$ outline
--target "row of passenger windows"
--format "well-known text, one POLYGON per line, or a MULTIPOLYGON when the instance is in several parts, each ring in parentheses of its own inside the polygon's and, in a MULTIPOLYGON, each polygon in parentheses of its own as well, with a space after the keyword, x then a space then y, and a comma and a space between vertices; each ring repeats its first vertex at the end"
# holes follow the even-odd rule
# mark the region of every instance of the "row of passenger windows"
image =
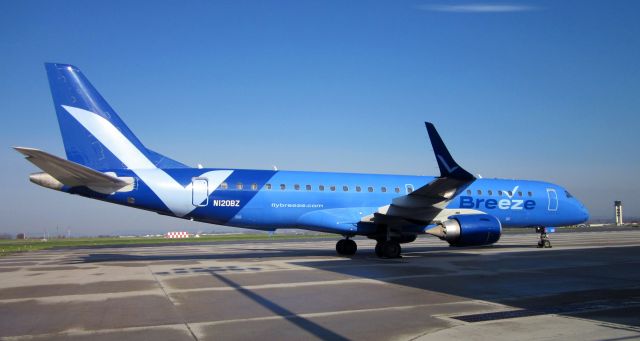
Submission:
MULTIPOLYGON (((506 191, 498 190, 497 193, 498 196, 501 196, 506 193, 509 197, 510 197, 514 196, 512 191, 506 191)), ((487 190, 487 192, 486 192, 488 196, 492 196, 494 192, 491 190, 487 190)), ((521 197, 523 196, 523 192, 518 190, 517 194, 520 198, 521 197)), ((466 191, 467 196, 468 195, 472 195, 472 190, 468 189, 466 191)), ((477 195, 483 195, 483 191, 481 190, 477 190, 477 195)), ((532 191, 528 191, 527 194, 530 197, 534 196, 533 195, 532 191)))
MULTIPOLYGON (((513 191, 506 191, 498 190, 496 195, 501 196, 506 193, 509 197, 513 196, 513 191)), ((244 184, 239 182, 235 184, 235 189, 240 190, 244 190, 244 184)), ((229 189, 229 185, 225 182, 220 185, 220 189, 225 190, 229 189)), ((273 185, 269 183, 265 184, 265 190, 273 190, 273 185)), ((293 189, 297 191, 302 189, 301 184, 294 184, 293 189)), ((326 187, 323 185, 317 185, 317 191, 325 191, 326 187)), ((386 186, 380 186, 380 192, 385 193, 389 191, 386 186)), ((258 190, 258 185, 254 183, 250 185, 250 190, 258 190)), ((303 187, 307 191, 312 191, 313 186, 308 184, 303 187)), ((328 186, 328 190, 334 192, 338 188, 334 185, 328 186)), ((279 190, 286 190, 287 186, 286 184, 279 184, 279 190)), ((367 192, 375 192, 375 188, 371 186, 366 187, 367 192)), ((362 192, 362 186, 355 186, 355 192, 362 192)), ((494 193, 494 190, 487 190, 486 194, 491 197, 494 193)), ((342 191, 347 192, 349 191, 349 186, 342 186, 342 191)), ((413 191, 413 186, 407 186, 407 192, 410 193, 413 191)), ((394 193, 400 193, 400 187, 393 188, 394 193)), ((472 190, 468 189, 466 191, 466 195, 472 195, 472 190)), ((524 195, 522 191, 518 191, 517 194, 520 198, 524 195)), ((479 189, 476 191, 478 195, 483 195, 483 191, 479 189)), ((527 195, 530 197, 534 196, 532 192, 528 190, 527 195)))
MULTIPOLYGON (((324 185, 318 185, 317 188, 318 191, 324 191, 328 188, 328 190, 334 192, 338 188, 335 185, 325 187, 324 185)), ((236 183, 234 188, 238 190, 243 190, 244 188, 243 183, 236 183)), ((229 185, 225 182, 220 184, 220 189, 225 190, 229 189, 229 185)), ((273 185, 268 183, 264 185, 266 190, 273 190, 273 185)), ((367 192, 375 192, 376 188, 369 186, 365 188, 367 192)), ((389 192, 387 186, 382 186, 379 190, 383 193, 389 192)), ((297 191, 302 189, 302 186, 299 184, 294 184, 293 189, 297 191)), ((251 190, 257 190, 259 186, 255 183, 250 185, 251 190)), ((279 184, 279 190, 286 190, 287 186, 286 184, 279 184)), ((307 191, 312 191, 313 187, 308 184, 303 187, 307 191)), ((363 188, 360 186, 355 186, 355 192, 362 192, 363 188)), ((349 186, 344 185, 346 186, 342 186, 342 191, 347 192, 349 191, 349 186)), ((401 190, 399 186, 392 189, 396 193, 400 193, 401 190)), ((408 193, 411 193, 413 190, 413 186, 407 186, 408 193)))

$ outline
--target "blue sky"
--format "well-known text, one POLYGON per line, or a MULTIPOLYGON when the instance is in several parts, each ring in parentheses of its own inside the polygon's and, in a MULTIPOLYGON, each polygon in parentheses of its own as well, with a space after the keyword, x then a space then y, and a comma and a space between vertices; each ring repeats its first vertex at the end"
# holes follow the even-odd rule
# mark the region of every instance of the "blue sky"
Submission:
POLYGON ((515 2, 471 1, 109 1, 25 1, 0 1, 0 116, 0 160, 3 164, 0 232, 38 231, 70 228, 74 234, 122 233, 126 231, 211 230, 211 226, 183 221, 58 193, 28 183, 27 175, 36 169, 9 147, 17 145, 35 147, 63 156, 64 152, 42 62, 64 62, 79 66, 145 145, 188 164, 216 167, 260 168, 381 173, 437 175, 437 166, 427 140, 423 121, 434 121, 458 161, 468 170, 486 177, 524 178, 550 181, 566 186, 586 204, 595 218, 612 216, 613 200, 623 200, 626 214, 640 216, 640 163, 638 133, 640 125, 640 1, 537 1, 515 2))

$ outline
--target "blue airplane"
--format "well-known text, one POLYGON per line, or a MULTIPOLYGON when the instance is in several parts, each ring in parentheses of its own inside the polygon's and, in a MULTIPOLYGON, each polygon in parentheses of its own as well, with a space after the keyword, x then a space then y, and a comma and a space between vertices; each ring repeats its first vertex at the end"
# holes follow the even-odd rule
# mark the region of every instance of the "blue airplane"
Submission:
POLYGON ((67 158, 63 159, 34 148, 14 147, 43 172, 30 175, 30 181, 44 187, 99 200, 151 211, 164 215, 214 224, 271 231, 281 228, 295 228, 332 233, 345 236, 335 244, 339 255, 354 255, 357 249, 353 236, 365 236, 377 241, 375 252, 378 257, 395 258, 401 255, 401 244, 413 242, 421 234, 434 235, 454 246, 476 246, 492 244, 499 240, 503 227, 534 227, 540 235, 539 247, 550 247, 547 227, 579 224, 585 222, 589 216, 585 207, 563 187, 550 183, 538 181, 477 178, 456 163, 432 123, 425 123, 441 176, 413 176, 241 169, 193 168, 146 148, 76 66, 65 64, 45 63, 46 69, 67 158))

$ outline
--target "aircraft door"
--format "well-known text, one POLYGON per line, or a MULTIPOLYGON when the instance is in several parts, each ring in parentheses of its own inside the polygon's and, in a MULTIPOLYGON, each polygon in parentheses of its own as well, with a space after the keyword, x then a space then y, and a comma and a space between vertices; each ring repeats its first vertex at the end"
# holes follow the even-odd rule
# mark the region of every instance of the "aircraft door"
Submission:
POLYGON ((558 198, 556 190, 551 188, 547 188, 548 200, 548 210, 551 211, 557 211, 558 207, 558 198))
POLYGON ((208 190, 208 180, 205 178, 192 178, 192 203, 194 206, 201 207, 208 205, 208 199, 209 195, 208 190))

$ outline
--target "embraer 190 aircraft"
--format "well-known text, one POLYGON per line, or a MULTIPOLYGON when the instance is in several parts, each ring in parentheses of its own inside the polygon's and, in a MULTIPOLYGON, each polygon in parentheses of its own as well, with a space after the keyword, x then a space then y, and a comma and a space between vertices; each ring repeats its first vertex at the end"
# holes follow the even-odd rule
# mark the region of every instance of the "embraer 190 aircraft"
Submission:
POLYGON ((66 160, 36 149, 19 147, 14 148, 44 172, 29 175, 32 182, 48 188, 185 219, 230 226, 272 231, 278 228, 297 228, 332 233, 344 236, 335 246, 339 255, 356 254, 357 246, 352 237, 359 235, 376 240, 375 252, 379 257, 392 258, 401 257, 401 244, 413 242, 420 233, 434 235, 454 246, 475 246, 492 244, 499 240, 503 227, 535 227, 541 234, 539 246, 551 247, 544 227, 579 224, 589 219, 587 209, 565 189, 552 183, 524 180, 478 179, 455 162, 432 123, 425 123, 440 171, 440 177, 261 170, 192 168, 149 149, 136 137, 77 67, 65 64, 45 63, 46 69, 66 153, 66 160))

